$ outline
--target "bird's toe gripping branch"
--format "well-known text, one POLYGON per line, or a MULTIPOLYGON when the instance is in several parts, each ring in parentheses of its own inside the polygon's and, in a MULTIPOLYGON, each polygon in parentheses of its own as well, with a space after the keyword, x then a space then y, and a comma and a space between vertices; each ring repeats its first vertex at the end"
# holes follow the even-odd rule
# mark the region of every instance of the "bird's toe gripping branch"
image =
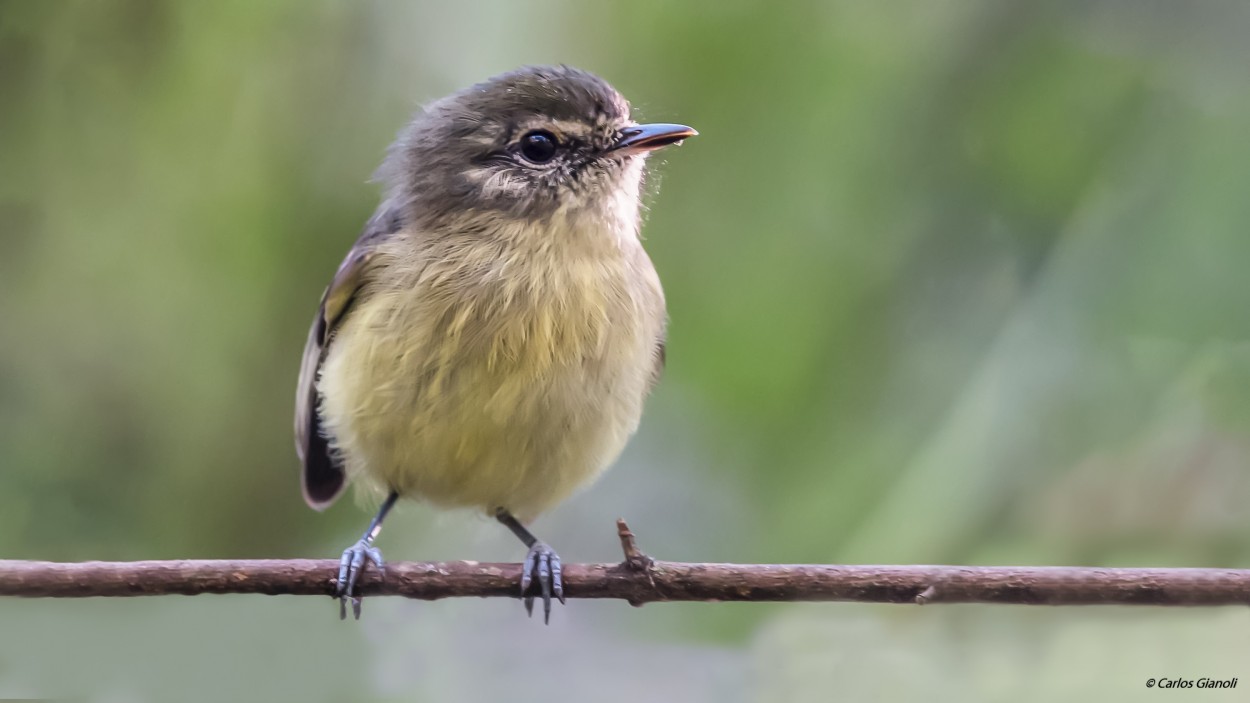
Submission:
POLYGON ((559 557, 551 547, 542 542, 535 542, 529 549, 522 566, 521 583, 521 593, 527 613, 532 617, 534 600, 536 595, 530 592, 532 587, 537 587, 543 601, 544 623, 549 623, 553 594, 563 605, 565 601, 561 562, 559 557))
POLYGON ((363 538, 343 552, 340 562, 336 594, 340 601, 340 619, 346 619, 347 604, 350 599, 354 618, 359 620, 361 612, 361 597, 357 591, 357 583, 367 561, 373 563, 380 572, 384 567, 381 551, 363 538))

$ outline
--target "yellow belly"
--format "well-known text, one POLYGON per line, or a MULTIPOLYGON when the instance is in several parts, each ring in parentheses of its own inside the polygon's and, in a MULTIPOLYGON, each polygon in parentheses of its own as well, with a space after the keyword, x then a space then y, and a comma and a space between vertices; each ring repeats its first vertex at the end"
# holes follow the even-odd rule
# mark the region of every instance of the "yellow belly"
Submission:
POLYGON ((524 521, 534 517, 595 477, 615 459, 637 427, 655 366, 655 348, 663 327, 663 301, 657 283, 635 290, 619 287, 567 288, 558 295, 513 296, 506 305, 497 297, 459 298, 416 287, 374 292, 354 308, 332 342, 319 383, 324 423, 351 477, 356 483, 444 505, 508 510, 524 521))

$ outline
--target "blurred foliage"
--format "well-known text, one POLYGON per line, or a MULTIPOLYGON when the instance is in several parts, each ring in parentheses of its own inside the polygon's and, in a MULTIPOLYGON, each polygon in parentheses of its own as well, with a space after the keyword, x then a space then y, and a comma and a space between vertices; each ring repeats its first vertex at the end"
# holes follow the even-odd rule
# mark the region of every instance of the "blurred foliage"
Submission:
MULTIPOLYGON (((368 520, 348 502, 319 517, 300 501, 289 425, 298 357, 318 294, 377 200, 368 176, 414 105, 522 63, 566 62, 601 73, 631 98, 640 117, 691 123, 703 134, 660 162, 645 235, 671 301, 670 366, 637 440, 607 479, 537 524, 568 560, 614 560, 611 518, 626 514, 652 554, 685 560, 1009 563, 1247 567, 1250 558, 1250 284, 1250 200, 1247 196, 1250 5, 1233 0, 1180 4, 1159 0, 716 3, 432 2, 0 1, 0 555, 61 560, 336 555, 368 520)), ((997 700, 1022 692, 1128 700, 1150 676, 1238 676, 1227 651, 1245 650, 1245 622, 1207 612, 915 610, 838 606, 570 604, 549 630, 523 620, 515 603, 370 603, 360 626, 339 626, 329 603, 239 598, 125 602, 0 602, 7 634, 0 644, 0 695, 90 695, 100 700, 168 700, 172 694, 314 700, 406 700, 413 696, 551 700, 531 675, 541 665, 573 687, 607 687, 601 700, 638 700, 622 682, 640 678, 688 700, 891 699, 898 694, 997 700), (924 688, 883 686, 899 667, 923 673, 924 688), (1175 658, 1134 641, 1187 643, 1175 658)), ((397 514, 380 544, 391 558, 519 558, 511 537, 473 516, 434 517, 418 506, 397 514)))

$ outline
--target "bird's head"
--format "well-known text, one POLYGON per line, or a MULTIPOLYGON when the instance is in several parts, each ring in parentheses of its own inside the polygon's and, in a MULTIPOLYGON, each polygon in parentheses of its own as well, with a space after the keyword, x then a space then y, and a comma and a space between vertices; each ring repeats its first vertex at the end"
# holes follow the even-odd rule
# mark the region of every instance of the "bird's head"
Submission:
POLYGON ((631 119, 629 102, 606 82, 591 73, 562 66, 524 68, 489 79, 433 103, 420 112, 399 138, 379 174, 390 187, 390 196, 417 219, 460 219, 480 214, 495 218, 542 220, 560 212, 599 211, 631 206, 636 213, 645 158, 649 153, 697 134, 694 129, 678 124, 639 124, 631 119))

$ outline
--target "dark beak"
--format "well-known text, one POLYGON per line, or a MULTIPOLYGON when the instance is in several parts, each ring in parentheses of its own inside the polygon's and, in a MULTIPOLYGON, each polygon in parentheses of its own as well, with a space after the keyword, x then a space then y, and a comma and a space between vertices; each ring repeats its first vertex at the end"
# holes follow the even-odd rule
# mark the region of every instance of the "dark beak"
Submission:
POLYGON ((685 139, 698 135, 697 131, 688 126, 676 124, 645 124, 626 128, 622 131, 618 140, 610 149, 610 153, 620 155, 632 155, 645 153, 671 145, 678 144, 685 139))

